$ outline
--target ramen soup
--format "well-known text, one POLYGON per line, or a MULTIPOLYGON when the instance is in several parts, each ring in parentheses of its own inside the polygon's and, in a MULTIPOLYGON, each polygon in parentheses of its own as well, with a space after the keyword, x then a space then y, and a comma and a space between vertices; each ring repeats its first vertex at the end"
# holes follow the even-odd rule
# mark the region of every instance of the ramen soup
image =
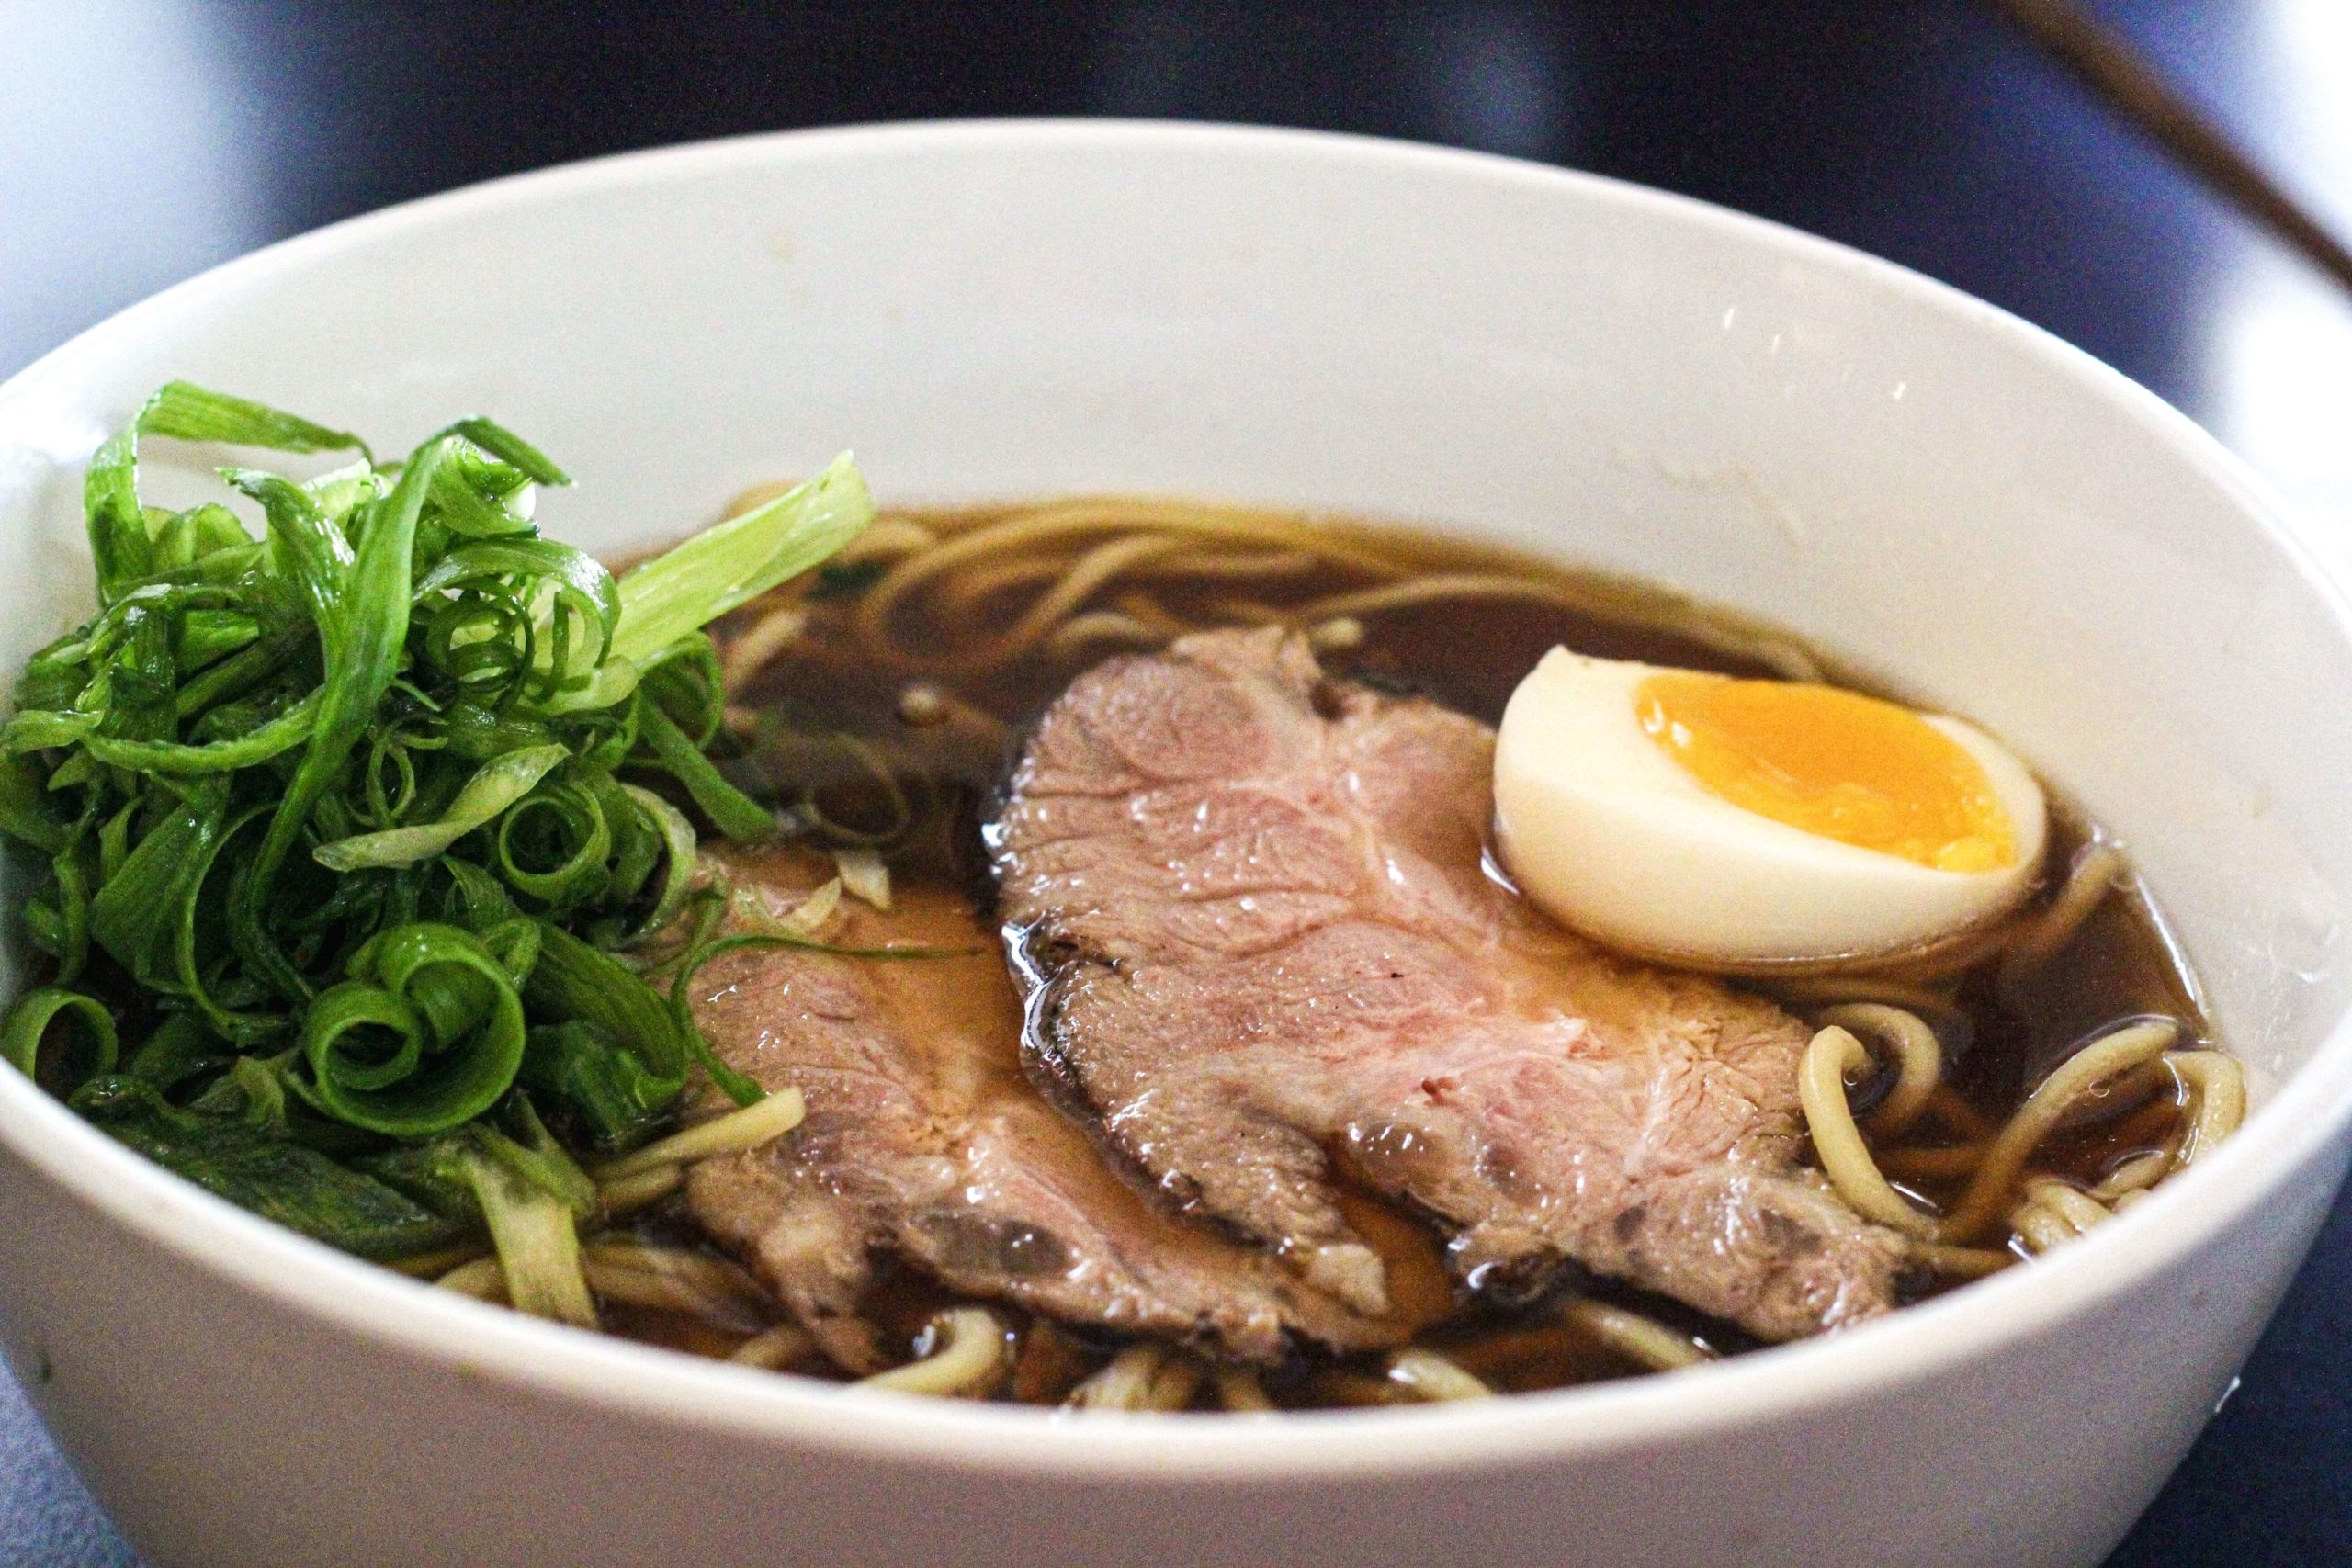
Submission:
POLYGON ((1451 1401, 1658 1371, 1846 1328, 2038 1257, 2137 1202, 2238 1124, 2245 1089, 2125 853, 1979 728, 1878 694, 1788 636, 1673 597, 1423 532, 1174 501, 1087 500, 880 517, 847 457, 619 575, 539 531, 536 498, 564 472, 513 432, 470 418, 382 467, 356 434, 176 382, 94 456, 85 489, 96 611, 28 661, 0 739, 0 826, 25 891, 13 912, 30 984, 0 1023, 0 1055, 114 1138, 220 1196, 343 1250, 514 1310, 773 1371, 910 1393, 1091 1409, 1248 1411, 1451 1401), (141 500, 141 440, 342 455, 307 477, 229 468, 220 499, 175 512, 141 500))
MULTIPOLYGON (((1665 1371, 1853 1322, 2031 1259, 2126 1209, 2234 1127, 2244 1102, 2237 1067, 2210 1044, 2194 983, 2120 845, 2059 803, 2007 905, 1881 952, 1719 957, 1706 978, 1613 953, 1532 906, 1487 782, 1548 654, 1588 671, 1698 671, 1738 679, 1678 700, 1770 710, 1776 693, 1861 686, 1798 641, 1672 596, 1427 532, 1168 501, 1087 501, 888 515, 836 558, 716 625, 734 782, 790 814, 784 847, 706 856, 706 928, 770 934, 703 966, 688 989, 718 1056, 768 1088, 802 1093, 808 1120, 761 1150, 621 1169, 634 1212, 585 1247, 606 1326, 624 1335, 805 1374, 970 1398, 1167 1411, 1370 1405, 1484 1396, 1665 1371)), ((461 1266, 450 1284, 494 1294, 495 1263, 461 1266)), ((1671 764, 1670 735, 1634 746, 1637 770, 1671 764)), ((1830 906, 1849 925, 1871 897, 1833 884, 1830 906)), ((1795 790, 1804 765, 1782 757, 1768 780, 1795 790)), ((1858 756, 1876 741, 1845 730, 1829 744, 1858 756)))

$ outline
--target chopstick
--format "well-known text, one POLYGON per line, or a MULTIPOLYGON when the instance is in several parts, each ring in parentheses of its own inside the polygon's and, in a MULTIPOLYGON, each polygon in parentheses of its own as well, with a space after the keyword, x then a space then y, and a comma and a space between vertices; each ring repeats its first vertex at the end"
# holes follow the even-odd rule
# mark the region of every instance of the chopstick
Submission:
POLYGON ((2171 86, 2130 44, 2098 23, 2071 0, 1990 0, 2069 73, 2224 197, 2264 224, 2347 289, 2352 289, 2352 251, 2271 178, 2196 106, 2171 86))

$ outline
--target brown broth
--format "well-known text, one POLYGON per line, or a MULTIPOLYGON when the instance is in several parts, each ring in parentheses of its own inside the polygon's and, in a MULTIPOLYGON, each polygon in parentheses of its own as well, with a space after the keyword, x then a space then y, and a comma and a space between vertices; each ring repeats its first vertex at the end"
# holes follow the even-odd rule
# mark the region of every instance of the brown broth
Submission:
MULTIPOLYGON (((1030 726, 1079 672, 1117 649, 1033 653, 978 678, 885 670, 852 636, 852 615, 871 572, 812 576, 739 612, 714 629, 722 650, 779 605, 808 615, 807 633, 730 694, 732 712, 755 733, 734 774, 790 802, 806 795, 832 820, 888 825, 897 816, 866 764, 850 760, 835 737, 853 737, 905 784, 914 821, 884 848, 894 877, 951 888, 985 906, 990 896, 978 827, 1030 726), (947 720, 917 726, 899 716, 909 684, 929 685, 946 700, 947 720)), ((1493 725, 1520 678, 1551 648, 1747 675, 1770 675, 1764 664, 1655 624, 1686 607, 1661 592, 1578 574, 1549 562, 1425 533, 1318 519, 1330 538, 1418 573, 1509 573, 1613 606, 1607 614, 1523 601, 1436 604, 1362 615, 1363 645, 1321 655, 1334 673, 1419 692, 1493 725)), ((2196 1040, 2206 1034, 2195 988, 2143 891, 2129 883, 2032 981, 2004 1000, 1988 961, 1960 984, 1966 1038, 1947 1039, 1948 1082, 1990 1126, 2006 1120, 2043 1074, 2087 1034, 2131 1014, 2168 1013, 2196 1040)), ((1422 1337, 1510 1392, 1627 1375, 1640 1369, 1612 1351, 1542 1326, 1541 1312, 1510 1312, 1464 1303, 1422 1337)), ((1150 581, 1153 608, 1189 625, 1248 624, 1378 581, 1356 567, 1323 562, 1294 575, 1261 582, 1150 581)), ((2032 1168, 2086 1186, 2176 1134, 2178 1107, 2143 1096, 2053 1136, 2032 1168)), ((946 653, 999 633, 1036 592, 1034 585, 990 593, 953 608, 918 598, 892 624, 899 646, 919 655, 946 653)), ((1111 1342, 1079 1329, 1034 1334, 1024 1314, 999 1309, 1036 1347, 1017 1380, 1033 1389, 1060 1389, 1109 1359, 1111 1342)), ((1350 1200, 1401 1279, 1445 1291, 1434 1234, 1361 1191, 1350 1200)), ((1369 1400, 1382 1369, 1361 1360, 1297 1366, 1268 1380, 1269 1392, 1286 1407, 1369 1400)), ((890 1337, 911 1347, 929 1315, 950 1299, 921 1276, 898 1269, 876 1288, 867 1309, 890 1337)), ((1734 1352, 1752 1345, 1740 1332, 1659 1299, 1600 1283, 1592 1292, 1734 1352)), ((2096 829, 2063 808, 2054 823, 2050 864, 2061 870, 2096 829)), ((949 534, 1006 514, 995 510, 912 514, 949 534)), ((637 1314, 614 1325, 627 1334, 680 1343, 637 1314)), ((1906 1182, 1929 1199, 1949 1199, 1958 1179, 1906 1182)), ((1088 604, 1115 607, 1134 585, 1113 584, 1088 604)), ((1717 623, 1731 633, 1754 631, 1728 615, 1717 623)))

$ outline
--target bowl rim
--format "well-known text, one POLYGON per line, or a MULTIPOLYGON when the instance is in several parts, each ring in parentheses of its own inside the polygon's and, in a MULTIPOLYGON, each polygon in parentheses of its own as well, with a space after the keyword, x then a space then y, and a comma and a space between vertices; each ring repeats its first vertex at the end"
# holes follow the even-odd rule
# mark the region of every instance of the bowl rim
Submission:
MULTIPOLYGON (((2352 1013, 2248 1117, 2249 1136, 2234 1137, 2131 1211, 2051 1258, 1844 1332, 1680 1372, 1445 1407, 1295 1414, 1279 1421, 1087 1417, 877 1393, 727 1365, 524 1317, 350 1258, 238 1209, 121 1147, 14 1072, 0 1072, 0 1147, 119 1227, 285 1312, 356 1337, 377 1353, 414 1358, 521 1393, 772 1445, 1035 1478, 1263 1481, 1453 1470, 1600 1454, 1792 1416, 1840 1400, 1889 1392, 2086 1313, 2206 1246, 2328 1152, 2352 1124, 2352 1013)), ((409 231, 587 192, 676 184, 744 169, 989 151, 1118 156, 1152 152, 1427 175, 1679 223, 1940 313, 1996 337, 2085 397, 2105 402, 2197 470, 2285 562, 2352 643, 2352 600, 2267 487, 2199 425, 2107 365, 1995 306, 1892 263, 1759 218, 1611 178, 1480 152, 1330 132, 1191 122, 982 118, 769 132, 610 155, 492 180, 347 219, 221 264, 108 317, 0 384, 0 424, 39 404, 80 360, 230 295, 409 231)))

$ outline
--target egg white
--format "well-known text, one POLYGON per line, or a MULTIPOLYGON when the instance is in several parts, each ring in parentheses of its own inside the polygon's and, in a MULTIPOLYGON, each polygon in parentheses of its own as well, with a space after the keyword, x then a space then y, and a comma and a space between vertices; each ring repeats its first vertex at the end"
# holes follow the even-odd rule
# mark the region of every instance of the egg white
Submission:
POLYGON ((2018 759, 1983 732, 1955 718, 1921 715, 1978 761, 2010 819, 2017 853, 2011 866, 1985 873, 1953 873, 1813 834, 1748 811, 1708 791, 1640 728, 1634 691, 1658 666, 1587 658, 1555 648, 1515 690, 1499 729, 1494 778, 1498 848, 1506 868, 1524 894, 1560 921, 1613 947, 1701 966, 1765 966, 1886 954, 1922 947, 1996 918, 2022 899, 2038 878, 2046 840, 2046 804, 2040 787, 2018 759))

